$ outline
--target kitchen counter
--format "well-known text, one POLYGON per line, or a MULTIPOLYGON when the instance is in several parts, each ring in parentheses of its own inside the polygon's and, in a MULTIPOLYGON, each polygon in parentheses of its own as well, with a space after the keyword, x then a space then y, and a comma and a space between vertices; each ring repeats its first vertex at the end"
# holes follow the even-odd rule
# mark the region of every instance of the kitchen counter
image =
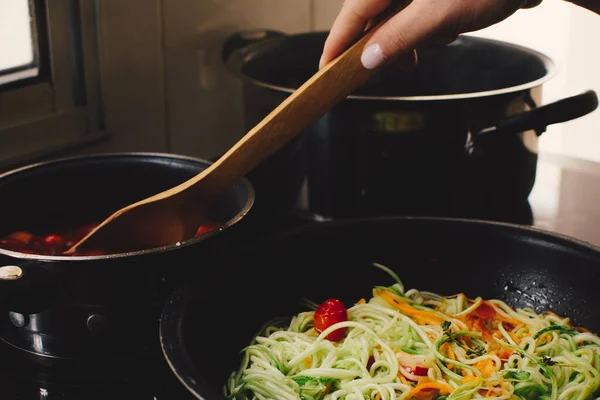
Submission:
POLYGON ((567 235, 600 246, 600 163, 590 161, 559 154, 541 153, 539 159, 535 185, 530 195, 529 200, 533 216, 533 225, 539 228, 567 235))

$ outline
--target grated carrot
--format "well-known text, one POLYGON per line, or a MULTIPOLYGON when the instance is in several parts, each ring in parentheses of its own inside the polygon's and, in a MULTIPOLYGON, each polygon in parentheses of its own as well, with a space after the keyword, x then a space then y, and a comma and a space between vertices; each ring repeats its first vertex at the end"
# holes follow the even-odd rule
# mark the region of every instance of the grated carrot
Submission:
MULTIPOLYGON (((419 398, 419 396, 423 394, 423 392, 431 389, 438 390, 442 394, 448 395, 453 392, 453 388, 447 384, 442 383, 438 382, 425 382, 419 384, 410 391, 406 399, 410 399, 414 397, 419 398)), ((427 396, 430 396, 430 393, 427 393, 427 396)))
POLYGON ((439 325, 444 322, 444 318, 438 315, 431 312, 426 311, 418 310, 413 307, 405 300, 399 297, 395 298, 390 294, 383 291, 376 290, 374 295, 378 295, 387 301, 391 305, 395 307, 399 310, 404 314, 413 318, 419 324, 423 325, 427 324, 432 325, 439 325))
POLYGON ((483 378, 482 378, 475 376, 466 376, 462 378, 462 383, 468 383, 470 382, 482 380, 483 382, 483 378))
POLYGON ((518 336, 514 333, 509 331, 507 332, 510 337, 517 343, 520 341, 520 337, 519 339, 518 336))
MULTIPOLYGON (((446 353, 447 357, 453 360, 457 360, 456 356, 452 349, 450 345, 450 343, 446 342, 440 348, 440 350, 444 351, 446 353)), ((454 368, 454 364, 449 363, 447 366, 448 369, 453 370, 454 368)))
POLYGON ((494 373, 495 371, 495 365, 492 359, 488 358, 489 359, 482 360, 476 363, 475 366, 484 376, 484 377, 488 377, 494 373))
POLYGON ((480 377, 472 376, 466 376, 462 379, 462 383, 477 382, 483 382, 487 383, 488 387, 488 389, 482 389, 487 391, 486 396, 486 397, 490 397, 491 394, 494 388, 493 384, 488 380, 480 377))
POLYGON ((410 383, 409 382, 404 376, 401 372, 398 372, 398 377, 400 378, 401 382, 405 384, 406 385, 410 386, 410 383))
POLYGON ((449 344, 447 351, 448 357, 454 360, 457 360, 455 353, 453 351, 451 346, 449 344))

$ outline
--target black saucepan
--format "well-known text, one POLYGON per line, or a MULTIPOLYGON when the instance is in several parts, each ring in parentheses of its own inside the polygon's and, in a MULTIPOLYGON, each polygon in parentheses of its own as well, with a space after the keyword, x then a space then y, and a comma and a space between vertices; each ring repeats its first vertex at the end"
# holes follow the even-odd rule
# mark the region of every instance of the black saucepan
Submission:
MULTIPOLYGON (((130 253, 100 256, 49 256, 28 254, 0 249, 0 272, 15 266, 20 272, 11 279, 0 279, 0 339, 17 348, 25 350, 44 359, 78 359, 119 358, 146 352, 146 347, 145 332, 155 332, 162 305, 173 284, 179 280, 185 280, 188 273, 200 273, 209 258, 220 256, 224 250, 224 243, 235 229, 230 229, 247 214, 254 202, 254 192, 250 183, 244 179, 236 183, 214 207, 209 218, 222 224, 221 228, 182 243, 130 253)), ((26 231, 38 234, 59 233, 81 226, 99 222, 121 207, 172 187, 192 177, 210 165, 209 161, 177 155, 154 153, 114 153, 83 156, 54 160, 24 167, 0 175, 0 237, 16 231, 26 231)))
POLYGON ((392 284, 388 275, 372 266, 373 261, 388 266, 398 274, 406 287, 432 291, 445 295, 463 292, 468 296, 503 299, 513 306, 529 306, 538 311, 551 310, 560 315, 571 317, 573 323, 600 333, 600 309, 598 305, 598 280, 600 276, 600 249, 587 243, 528 227, 471 220, 396 217, 378 219, 342 220, 305 226, 275 239, 251 246, 215 268, 211 279, 196 282, 174 293, 163 310, 160 333, 163 351, 174 372, 184 385, 198 398, 211 400, 224 398, 222 388, 231 372, 239 368, 240 352, 269 319, 302 311, 300 300, 305 297, 317 304, 332 296, 349 303, 370 295, 373 286, 392 284))
MULTIPOLYGON (((264 207, 270 210, 298 208, 330 218, 369 217, 387 215, 414 215, 468 217, 471 207, 482 204, 520 204, 526 200, 535 182, 539 137, 549 125, 573 120, 594 111, 599 103, 593 90, 565 98, 558 102, 543 104, 541 96, 544 84, 555 76, 557 69, 552 59, 532 49, 506 42, 466 35, 462 35, 449 45, 418 49, 419 64, 413 73, 405 73, 394 67, 381 69, 364 85, 333 108, 275 155, 248 174, 248 178, 262 195, 264 207)), ((260 30, 238 32, 230 37, 223 46, 223 59, 229 71, 241 81, 246 129, 250 129, 278 105, 317 70, 327 32, 304 32, 296 34, 260 30)))

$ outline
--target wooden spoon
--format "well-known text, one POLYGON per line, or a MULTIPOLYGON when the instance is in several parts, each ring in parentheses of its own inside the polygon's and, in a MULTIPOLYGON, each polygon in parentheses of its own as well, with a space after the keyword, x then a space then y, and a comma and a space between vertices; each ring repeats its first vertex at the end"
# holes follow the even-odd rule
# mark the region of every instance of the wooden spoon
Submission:
POLYGON ((364 35, 342 54, 322 68, 293 93, 243 137, 223 156, 200 173, 182 184, 118 210, 64 254, 70 254, 84 250, 101 249, 110 254, 141 250, 177 243, 193 237, 199 226, 205 222, 205 210, 236 182, 293 138, 368 80, 376 72, 363 67, 360 60, 363 49, 377 27, 394 15, 393 10, 382 16, 381 21, 366 29, 364 35))

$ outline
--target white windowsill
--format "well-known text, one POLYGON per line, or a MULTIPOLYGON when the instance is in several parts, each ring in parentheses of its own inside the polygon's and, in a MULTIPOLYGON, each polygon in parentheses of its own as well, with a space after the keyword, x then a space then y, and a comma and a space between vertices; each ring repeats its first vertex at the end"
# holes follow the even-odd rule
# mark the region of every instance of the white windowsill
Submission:
POLYGON ((27 69, 21 70, 11 73, 0 75, 0 85, 2 85, 13 82, 26 79, 31 78, 38 76, 39 72, 39 67, 33 67, 27 69))

